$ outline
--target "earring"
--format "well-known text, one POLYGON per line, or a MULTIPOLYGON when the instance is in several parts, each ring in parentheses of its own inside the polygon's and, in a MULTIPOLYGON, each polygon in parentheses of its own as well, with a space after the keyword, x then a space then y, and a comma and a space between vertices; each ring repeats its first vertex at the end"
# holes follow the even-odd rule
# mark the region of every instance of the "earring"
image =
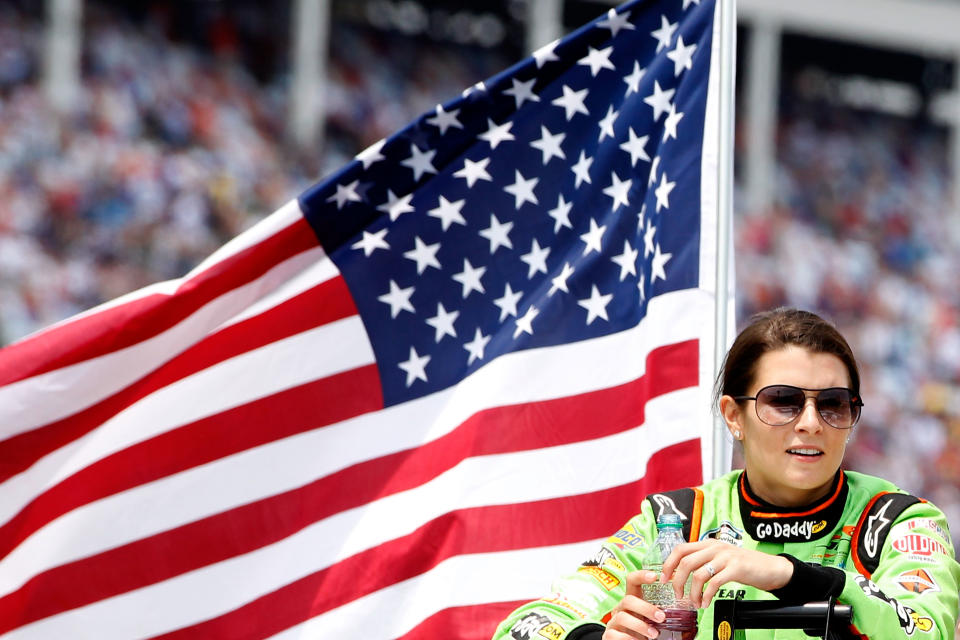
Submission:
POLYGON ((742 439, 741 438, 741 434, 740 430, 736 430, 734 433, 734 437, 738 440, 742 439))

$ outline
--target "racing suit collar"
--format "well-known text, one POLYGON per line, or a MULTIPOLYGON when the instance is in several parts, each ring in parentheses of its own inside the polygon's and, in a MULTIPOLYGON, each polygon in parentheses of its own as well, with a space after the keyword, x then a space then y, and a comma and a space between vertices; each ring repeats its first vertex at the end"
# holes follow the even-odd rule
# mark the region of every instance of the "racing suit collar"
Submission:
POLYGON ((787 542, 805 542, 830 534, 838 523, 844 510, 848 489, 848 483, 842 470, 838 470, 830 490, 824 497, 809 505, 802 507, 780 507, 761 500, 751 489, 744 470, 737 482, 741 515, 745 528, 756 541, 787 542))

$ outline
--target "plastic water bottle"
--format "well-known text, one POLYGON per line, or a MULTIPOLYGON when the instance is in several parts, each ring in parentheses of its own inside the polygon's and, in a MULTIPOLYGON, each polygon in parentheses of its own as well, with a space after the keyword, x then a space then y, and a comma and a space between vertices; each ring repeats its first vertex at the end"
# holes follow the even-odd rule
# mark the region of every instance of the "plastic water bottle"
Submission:
MULTIPOLYGON (((660 632, 659 640, 686 640, 694 638, 697 632, 697 613, 689 599, 690 579, 687 583, 684 597, 677 599, 671 582, 660 583, 658 574, 658 582, 643 585, 643 595, 644 599, 662 609, 666 616, 666 621, 656 624, 660 632)), ((685 542, 682 533, 682 524, 679 514, 663 514, 657 519, 658 535, 656 541, 649 547, 642 563, 644 569, 661 573, 663 563, 669 555, 673 548, 685 542)))

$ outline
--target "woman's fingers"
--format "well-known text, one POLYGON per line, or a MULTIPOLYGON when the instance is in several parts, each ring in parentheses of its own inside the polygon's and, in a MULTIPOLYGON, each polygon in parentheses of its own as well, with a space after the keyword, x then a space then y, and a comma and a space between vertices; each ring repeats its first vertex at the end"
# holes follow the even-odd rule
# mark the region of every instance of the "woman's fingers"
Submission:
POLYGON ((659 634, 659 630, 646 619, 635 616, 625 610, 620 610, 613 614, 608 622, 603 636, 603 640, 614 640, 623 637, 634 638, 642 640, 648 638, 656 638, 659 634))
POLYGON ((642 597, 642 586, 645 584, 653 584, 659 577, 657 573, 649 570, 640 570, 628 573, 627 577, 626 594, 635 596, 642 597))
POLYGON ((686 543, 676 546, 663 563, 663 574, 666 579, 670 579, 677 569, 679 564, 689 556, 696 553, 706 551, 706 555, 701 553, 701 557, 709 556, 709 549, 718 543, 715 541, 700 541, 702 542, 686 543))
POLYGON ((642 585, 655 583, 658 577, 655 572, 644 570, 628 573, 627 578, 627 593, 614 610, 609 621, 602 640, 625 640, 629 638, 640 640, 648 638, 655 638, 660 634, 654 624, 665 621, 665 615, 659 608, 642 598, 642 585))
POLYGON ((675 559, 672 553, 668 561, 675 560, 669 563, 673 573, 668 573, 668 563, 664 562, 664 576, 670 580, 678 597, 683 593, 688 577, 692 577, 690 593, 693 604, 699 604, 699 594, 702 590, 705 583, 713 577, 705 567, 709 563, 713 569, 715 573, 725 565, 717 559, 721 550, 714 545, 703 546, 700 542, 688 545, 682 545, 683 549, 679 548, 673 552, 678 554, 675 559))
MULTIPOLYGON (((701 607, 701 595, 705 586, 714 577, 707 570, 701 567, 690 572, 691 580, 689 594, 689 598, 692 604, 696 607, 701 607)), ((677 582, 678 576, 674 575, 674 585, 675 593, 678 587, 677 582)), ((680 582, 679 587, 682 591, 684 584, 680 582)))
POLYGON ((697 592, 698 598, 701 603, 696 606, 705 608, 709 606, 712 600, 719 590, 722 585, 730 581, 725 574, 730 572, 724 569, 718 570, 706 581, 702 590, 697 592))
POLYGON ((675 593, 682 594, 689 577, 690 581, 689 596, 692 604, 697 607, 706 607, 724 583, 735 581, 742 581, 750 573, 749 564, 759 558, 770 557, 758 552, 749 552, 722 542, 712 540, 684 544, 677 547, 664 564, 664 576, 672 583, 675 593), (752 554, 758 556, 753 559, 752 554))
POLYGON ((689 577, 691 580, 690 599, 695 606, 708 606, 720 587, 729 582, 737 582, 768 591, 785 585, 792 577, 793 565, 787 559, 754 550, 748 550, 725 543, 711 540, 678 545, 664 562, 661 582, 671 581, 676 594, 681 594, 689 577))
POLYGON ((663 622, 665 619, 665 613, 655 605, 647 601, 640 597, 627 595, 621 601, 617 608, 622 611, 634 616, 650 620, 656 622, 663 622))

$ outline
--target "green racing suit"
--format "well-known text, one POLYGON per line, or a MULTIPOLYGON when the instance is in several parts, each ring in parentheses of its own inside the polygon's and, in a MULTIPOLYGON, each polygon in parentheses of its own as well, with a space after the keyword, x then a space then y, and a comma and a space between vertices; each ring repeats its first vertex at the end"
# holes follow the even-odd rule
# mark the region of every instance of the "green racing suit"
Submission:
MULTIPOLYGON (((794 575, 789 584, 771 593, 737 583, 724 584, 714 599, 779 599, 786 604, 827 600, 830 596, 852 608, 853 618, 849 635, 876 640, 914 638, 920 640, 953 639, 958 610, 958 586, 960 575, 944 514, 932 504, 904 493, 883 479, 859 473, 839 471, 828 495, 808 507, 785 509, 764 503, 751 491, 744 472, 735 471, 696 488, 646 496, 640 512, 601 545, 597 553, 572 573, 555 580, 550 595, 517 608, 497 629, 493 640, 600 640, 606 616, 624 596, 627 573, 643 568, 640 561, 648 544, 657 538, 656 518, 665 511, 682 514, 686 540, 713 539, 774 555, 782 554, 795 565, 794 575)), ((747 631, 747 638, 810 638, 801 630, 754 630, 747 631)), ((713 605, 698 611, 699 625, 698 639, 713 637, 713 605)))

